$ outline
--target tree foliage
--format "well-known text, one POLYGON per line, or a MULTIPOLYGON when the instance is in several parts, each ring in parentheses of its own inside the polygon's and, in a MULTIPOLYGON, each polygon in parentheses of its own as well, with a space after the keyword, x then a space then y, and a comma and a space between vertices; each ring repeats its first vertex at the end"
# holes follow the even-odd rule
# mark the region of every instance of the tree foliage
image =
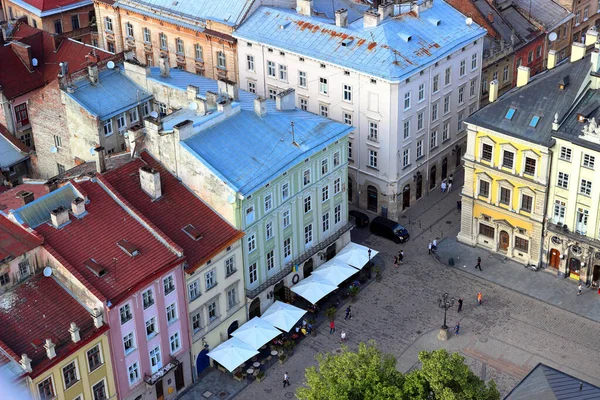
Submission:
POLYGON ((360 343, 357 353, 342 345, 342 354, 320 354, 316 357, 320 366, 307 368, 305 387, 298 388, 296 394, 300 400, 360 400, 364 399, 387 400, 499 400, 500 395, 493 380, 488 385, 474 374, 464 362, 464 358, 457 353, 449 354, 446 350, 442 349, 431 352, 423 351, 418 354, 423 368, 409 372, 405 375, 396 370, 396 360, 393 355, 383 353, 377 349, 375 342, 360 343))

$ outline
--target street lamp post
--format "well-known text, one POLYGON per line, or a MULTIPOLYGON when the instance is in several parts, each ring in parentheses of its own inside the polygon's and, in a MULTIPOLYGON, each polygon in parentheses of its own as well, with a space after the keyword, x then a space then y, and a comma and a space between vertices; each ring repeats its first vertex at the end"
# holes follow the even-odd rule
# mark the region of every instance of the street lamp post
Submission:
POLYGON ((454 302, 454 298, 449 298, 449 293, 444 293, 441 298, 438 298, 438 303, 439 307, 444 309, 444 321, 442 326, 440 329, 438 336, 438 340, 447 340, 448 338, 447 314, 447 310, 453 307, 454 302))
POLYGON ((368 252, 368 277, 370 280, 371 276, 371 250, 369 247, 368 252))

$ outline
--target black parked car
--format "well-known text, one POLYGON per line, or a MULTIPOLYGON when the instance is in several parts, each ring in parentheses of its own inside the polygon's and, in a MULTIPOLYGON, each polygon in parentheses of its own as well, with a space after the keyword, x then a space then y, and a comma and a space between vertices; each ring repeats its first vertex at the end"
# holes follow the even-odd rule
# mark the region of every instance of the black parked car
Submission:
POLYGON ((382 217, 377 217, 373 219, 370 225, 370 231, 374 234, 380 236, 385 237, 392 240, 397 243, 401 243, 405 242, 409 240, 409 234, 407 230, 403 226, 396 222, 382 217))
POLYGON ((355 226, 358 227, 364 227, 369 225, 369 217, 365 214, 359 211, 353 210, 352 210, 348 212, 350 216, 355 218, 355 226))

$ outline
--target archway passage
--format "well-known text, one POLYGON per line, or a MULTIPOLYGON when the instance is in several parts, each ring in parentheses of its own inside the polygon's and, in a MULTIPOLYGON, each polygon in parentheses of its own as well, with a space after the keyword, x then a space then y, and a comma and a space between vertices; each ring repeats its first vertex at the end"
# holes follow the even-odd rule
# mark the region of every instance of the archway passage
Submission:
POLYGON ((310 276, 312 273, 314 267, 314 263, 312 258, 309 259, 309 260, 304 263, 303 270, 304 279, 310 276))
POLYGON ((260 317, 261 315, 261 311, 260 298, 256 297, 251 303, 249 307, 249 318, 247 319, 251 319, 255 317, 260 317))
POLYGON ((198 354, 197 358, 196 363, 197 374, 200 375, 210 364, 210 359, 208 356, 208 349, 204 349, 198 354))
POLYGON ((499 249, 506 252, 509 246, 509 235, 506 231, 502 231, 500 232, 499 249))
POLYGON ((228 339, 232 337, 232 333, 236 331, 239 327, 239 323, 236 319, 236 321, 232 322, 228 328, 227 331, 228 335, 228 339))
POLYGON ((328 261, 334 258, 336 254, 336 243, 334 243, 326 248, 326 261, 328 261))
POLYGON ((593 269, 592 280, 593 281, 597 283, 600 278, 600 265, 594 265, 593 269))
POLYGON ((442 162, 442 166, 441 177, 442 180, 447 178, 448 162, 447 158, 444 158, 442 162))
POLYGON ((560 252, 556 249, 552 249, 550 253, 549 265, 553 268, 558 269, 560 264, 560 252))
POLYGON ((367 191, 367 210, 370 211, 377 213, 378 209, 378 192, 376 188, 372 186, 368 186, 367 191))
POLYGON ((422 197, 423 183, 422 173, 417 173, 416 186, 416 198, 417 200, 421 198, 422 197))
POLYGON ((430 190, 434 188, 436 185, 436 179, 437 169, 435 165, 431 167, 430 172, 430 177, 429 175, 430 183, 430 190))
POLYGON ((571 276, 576 278, 579 277, 579 274, 581 266, 581 261, 575 258, 570 258, 569 263, 569 272, 571 276))
POLYGON ((273 292, 274 298, 275 300, 284 301, 285 299, 285 289, 284 282, 282 279, 281 281, 277 283, 274 287, 273 292))
POLYGON ((402 203, 402 210, 403 210, 407 209, 410 205, 410 185, 408 184, 403 188, 402 203))

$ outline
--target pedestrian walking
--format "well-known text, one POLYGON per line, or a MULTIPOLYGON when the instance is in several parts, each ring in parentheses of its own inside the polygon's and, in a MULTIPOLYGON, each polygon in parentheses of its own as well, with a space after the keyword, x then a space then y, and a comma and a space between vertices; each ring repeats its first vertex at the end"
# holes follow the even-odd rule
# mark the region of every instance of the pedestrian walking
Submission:
POLYGON ((447 186, 446 182, 444 179, 441 183, 441 192, 444 193, 446 192, 447 186))
POLYGON ((397 267, 399 266, 398 256, 394 256, 394 266, 397 267))
POLYGON ((477 263, 475 267, 475 269, 480 269, 478 270, 482 271, 481 266, 481 259, 479 256, 477 259, 477 263))
POLYGON ((454 330, 455 336, 459 336, 460 324, 460 322, 457 322, 454 328, 454 330))
POLYGON ((333 320, 332 320, 329 325, 330 327, 330 334, 333 334, 335 331, 335 324, 333 320))
POLYGON ((346 311, 345 318, 343 319, 347 320, 348 319, 352 319, 351 311, 351 307, 350 305, 346 308, 345 313, 346 311))
POLYGON ((458 300, 458 307, 457 312, 459 312, 459 314, 462 310, 463 302, 463 300, 461 296, 458 300))
POLYGON ((581 295, 582 293, 582 286, 583 288, 581 281, 578 286, 578 291, 577 295, 581 295))
POLYGON ((435 251, 437 250, 437 241, 435 238, 432 243, 432 250, 435 251))
POLYGON ((341 342, 344 343, 346 342, 346 333, 343 331, 342 331, 340 336, 341 338, 341 342))
POLYGON ((399 264, 403 264, 404 253, 403 250, 401 250, 398 258, 399 264))
POLYGON ((477 297, 477 301, 479 306, 483 305, 482 304, 482 293, 480 292, 478 292, 477 297))
POLYGON ((432 254, 432 243, 430 242, 428 246, 428 250, 429 254, 432 254))
POLYGON ((447 191, 450 192, 452 187, 453 181, 453 174, 451 174, 448 179, 448 186, 447 191))
POLYGON ((287 386, 285 385, 290 386, 289 377, 289 376, 287 372, 285 372, 283 380, 283 388, 284 388, 287 386))

